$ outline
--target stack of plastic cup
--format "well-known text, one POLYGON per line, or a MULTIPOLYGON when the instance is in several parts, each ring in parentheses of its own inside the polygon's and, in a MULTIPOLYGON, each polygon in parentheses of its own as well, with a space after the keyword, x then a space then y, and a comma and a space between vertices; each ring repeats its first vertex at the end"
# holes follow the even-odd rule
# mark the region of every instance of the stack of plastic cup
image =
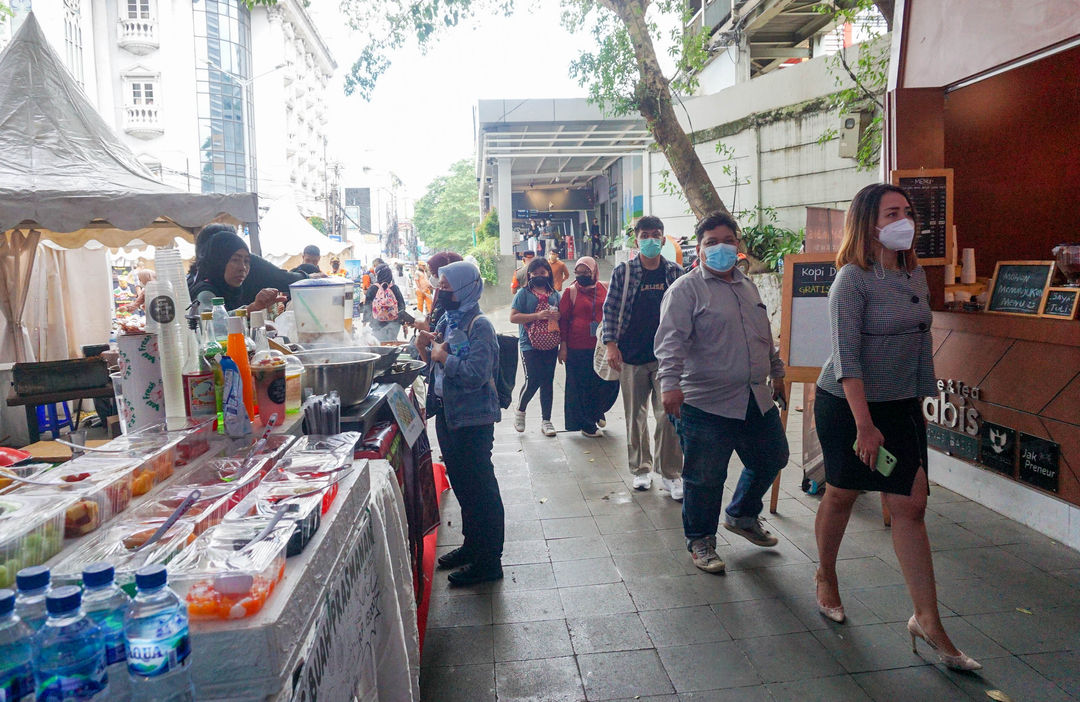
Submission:
POLYGON ((183 361, 182 336, 180 318, 184 311, 179 308, 171 283, 160 278, 148 283, 145 288, 146 312, 146 328, 149 333, 157 333, 166 413, 167 417, 183 417, 185 413, 182 380, 183 361))
MULTIPOLYGON (((179 249, 172 247, 165 248, 159 247, 155 251, 155 267, 158 280, 168 281, 172 286, 178 315, 181 319, 187 314, 192 302, 190 297, 179 249)), ((182 368, 191 357, 198 355, 197 343, 193 334, 181 333, 181 349, 184 356, 180 359, 182 368)), ((185 329, 181 323, 181 330, 185 329)))

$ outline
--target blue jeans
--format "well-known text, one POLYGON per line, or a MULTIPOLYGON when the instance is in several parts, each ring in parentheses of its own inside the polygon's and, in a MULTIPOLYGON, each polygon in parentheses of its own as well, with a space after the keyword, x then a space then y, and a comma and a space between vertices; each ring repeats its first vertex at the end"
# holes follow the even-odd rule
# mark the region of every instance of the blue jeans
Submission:
POLYGON ((778 410, 774 407, 762 415, 751 393, 745 420, 736 420, 708 413, 687 404, 682 405, 680 418, 676 423, 684 456, 683 469, 684 497, 682 507, 684 533, 687 543, 716 534, 721 510, 724 485, 732 452, 737 452, 744 466, 733 497, 726 510, 726 523, 743 528, 752 526, 763 509, 762 498, 789 458, 789 448, 778 410))

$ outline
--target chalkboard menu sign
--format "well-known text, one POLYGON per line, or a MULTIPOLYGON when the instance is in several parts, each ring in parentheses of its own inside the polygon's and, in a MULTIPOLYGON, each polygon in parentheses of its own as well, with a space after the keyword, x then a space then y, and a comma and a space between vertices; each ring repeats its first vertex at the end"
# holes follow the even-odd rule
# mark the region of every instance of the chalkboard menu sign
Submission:
POLYGON ((1013 477, 1015 470, 1017 447, 1017 433, 1015 429, 990 422, 984 421, 981 426, 980 436, 981 452, 980 462, 987 467, 1013 477))
POLYGON ((1054 492, 1058 492, 1060 447, 1056 442, 1022 433, 1019 440, 1020 460, 1019 476, 1021 480, 1046 490, 1054 492))
POLYGON ((997 263, 990 287, 990 292, 985 311, 1008 314, 1038 316, 1042 308, 1043 299, 1052 276, 1054 268, 1054 261, 1005 261, 997 263))
POLYGON ((781 356, 788 367, 787 377, 790 382, 814 382, 831 352, 830 324, 828 306, 828 293, 836 276, 835 253, 811 253, 786 256, 784 260, 781 342, 781 356))
POLYGON ((1080 308, 1080 288, 1061 287, 1048 289, 1043 304, 1040 316, 1050 318, 1071 320, 1076 319, 1080 308))
POLYGON ((946 429, 936 424, 927 423, 927 444, 949 455, 972 461, 977 461, 979 457, 979 442, 978 438, 946 429))
POLYGON ((920 262, 925 265, 942 265, 955 261, 954 244, 950 235, 953 223, 953 169, 919 169, 915 170, 898 170, 892 172, 892 183, 904 189, 909 195, 916 217, 917 229, 914 247, 920 262))

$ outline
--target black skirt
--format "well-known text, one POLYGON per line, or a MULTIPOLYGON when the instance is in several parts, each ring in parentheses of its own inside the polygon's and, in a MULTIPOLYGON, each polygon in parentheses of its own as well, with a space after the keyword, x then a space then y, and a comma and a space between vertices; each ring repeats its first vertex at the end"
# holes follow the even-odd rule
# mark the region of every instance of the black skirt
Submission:
POLYGON ((899 460, 889 477, 884 476, 861 461, 853 449, 857 435, 855 420, 846 399, 831 394, 817 386, 815 395, 814 410, 817 432, 823 453, 827 483, 838 488, 909 495, 920 466, 925 470, 928 460, 925 422, 919 400, 915 398, 893 401, 868 403, 872 420, 885 439, 884 446, 899 460))

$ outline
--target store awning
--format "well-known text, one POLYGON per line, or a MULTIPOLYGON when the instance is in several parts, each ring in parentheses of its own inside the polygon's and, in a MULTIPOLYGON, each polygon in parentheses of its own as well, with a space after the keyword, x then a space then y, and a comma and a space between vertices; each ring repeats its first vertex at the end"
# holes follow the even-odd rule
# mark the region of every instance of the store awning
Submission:
POLYGON ((114 248, 135 241, 156 245, 170 244, 177 235, 191 240, 191 230, 215 221, 252 222, 257 218, 257 197, 253 194, 207 194, 182 192, 157 181, 104 122, 47 42, 32 12, 0 57, 0 181, 0 232, 37 230, 41 237, 68 248, 80 247, 93 240, 114 248))

